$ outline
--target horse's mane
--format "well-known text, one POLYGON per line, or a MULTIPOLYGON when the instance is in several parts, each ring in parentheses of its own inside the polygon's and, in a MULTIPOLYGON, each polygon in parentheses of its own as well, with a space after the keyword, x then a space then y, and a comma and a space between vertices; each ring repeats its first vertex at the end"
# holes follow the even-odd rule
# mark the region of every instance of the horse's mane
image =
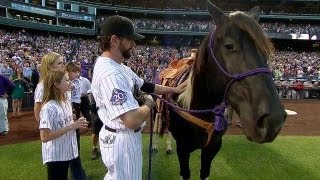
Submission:
POLYGON ((191 70, 191 72, 188 79, 186 80, 188 81, 187 84, 185 91, 179 95, 178 99, 178 103, 182 108, 186 109, 190 109, 191 100, 192 88, 192 79, 191 81, 192 73, 193 73, 191 70))
MULTIPOLYGON (((255 45, 267 59, 271 58, 274 54, 274 47, 270 40, 267 37, 264 31, 259 23, 253 18, 249 15, 239 11, 234 12, 229 15, 229 20, 235 25, 245 32, 247 32, 252 40, 255 42, 255 45)), ((206 63, 208 58, 208 49, 207 47, 209 39, 207 34, 200 47, 194 64, 191 72, 187 80, 188 81, 186 89, 183 93, 179 95, 178 100, 178 104, 183 108, 190 109, 193 91, 193 85, 194 77, 199 73, 202 68, 206 63)))
POLYGON ((178 103, 181 107, 186 109, 190 109, 191 102, 192 98, 193 86, 194 77, 199 73, 203 65, 205 65, 205 63, 207 59, 208 54, 207 49, 208 39, 208 35, 207 35, 202 42, 197 54, 196 55, 195 61, 192 69, 187 80, 187 86, 185 91, 179 95, 178 99, 178 103))
POLYGON ((263 55, 269 59, 270 57, 274 55, 275 50, 273 45, 265 33, 265 32, 259 23, 253 18, 249 15, 243 12, 237 11, 235 12, 230 14, 229 16, 229 20, 238 27, 245 32, 247 32, 251 38, 255 43, 256 47, 261 51, 263 55))

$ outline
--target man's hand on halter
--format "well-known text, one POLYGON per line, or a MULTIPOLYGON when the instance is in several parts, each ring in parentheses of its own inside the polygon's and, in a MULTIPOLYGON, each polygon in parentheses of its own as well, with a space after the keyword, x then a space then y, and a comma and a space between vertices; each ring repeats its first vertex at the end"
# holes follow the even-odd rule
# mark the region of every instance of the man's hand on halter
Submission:
POLYGON ((149 107, 152 110, 155 105, 154 101, 152 97, 153 96, 148 95, 140 90, 139 86, 135 84, 134 87, 133 95, 134 97, 137 101, 139 105, 140 106, 145 105, 149 107))

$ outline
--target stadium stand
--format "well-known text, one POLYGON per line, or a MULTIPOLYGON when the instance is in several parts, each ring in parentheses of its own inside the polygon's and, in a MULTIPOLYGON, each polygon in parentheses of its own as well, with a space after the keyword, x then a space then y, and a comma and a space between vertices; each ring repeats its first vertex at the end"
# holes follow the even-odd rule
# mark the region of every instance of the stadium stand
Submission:
MULTIPOLYGON (((154 0, 144 1, 140 0, 130 1, 95 0, 89 1, 46 1, 22 0, 18 1, 0 1, 0 65, 1 73, 8 65, 13 71, 20 66, 24 66, 25 62, 30 63, 30 69, 35 70, 43 55, 50 51, 56 51, 64 56, 65 61, 82 62, 82 71, 90 79, 95 58, 100 54, 97 46, 96 37, 99 33, 101 24, 106 17, 115 14, 125 15, 133 19, 134 24, 138 31, 146 36, 145 40, 138 43, 133 56, 127 61, 127 65, 145 79, 150 80, 172 60, 189 56, 189 50, 198 46, 205 35, 211 30, 213 23, 210 16, 205 10, 205 4, 193 0, 183 1, 172 1, 154 0)), ((215 2, 227 12, 237 10, 246 10, 256 5, 260 5, 262 9, 260 19, 260 23, 273 41, 277 50, 274 58, 269 63, 274 75, 275 82, 279 88, 279 96, 283 98, 319 98, 320 58, 319 48, 320 36, 319 15, 320 9, 315 7, 320 7, 319 2, 309 1, 300 2, 272 0, 267 3, 263 1, 256 1, 252 3, 244 3, 239 0, 231 0, 227 3, 221 0, 215 2)), ((32 107, 32 87, 26 93, 25 106, 32 107)))

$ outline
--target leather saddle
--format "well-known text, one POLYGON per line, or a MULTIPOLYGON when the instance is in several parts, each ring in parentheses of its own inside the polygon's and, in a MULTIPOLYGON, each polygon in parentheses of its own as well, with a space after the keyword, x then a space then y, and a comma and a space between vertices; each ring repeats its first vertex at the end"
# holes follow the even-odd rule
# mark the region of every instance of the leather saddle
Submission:
POLYGON ((195 59, 191 58, 186 58, 179 60, 175 60, 171 62, 168 66, 169 67, 165 69, 159 74, 159 78, 162 83, 160 84, 172 87, 176 86, 178 82, 184 73, 189 69, 191 69, 192 64, 194 63, 195 59))

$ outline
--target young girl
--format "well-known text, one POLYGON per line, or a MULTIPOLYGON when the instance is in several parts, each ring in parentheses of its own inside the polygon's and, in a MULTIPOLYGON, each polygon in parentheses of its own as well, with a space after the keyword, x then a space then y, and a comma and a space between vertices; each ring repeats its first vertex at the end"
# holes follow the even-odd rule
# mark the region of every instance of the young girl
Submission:
MULTIPOLYGON (((49 53, 45 55, 42 59, 40 69, 40 80, 35 91, 34 99, 35 99, 34 113, 37 121, 40 121, 39 114, 42 107, 42 103, 44 102, 44 85, 43 80, 49 71, 53 69, 58 70, 64 70, 65 67, 64 64, 62 56, 60 54, 53 52, 49 52, 49 53)), ((75 159, 77 160, 71 162, 70 169, 71 167, 72 178, 78 180, 84 180, 87 178, 85 170, 82 167, 81 161, 80 157, 75 159)), ((70 102, 71 95, 70 92, 64 94, 68 95, 67 100, 70 102)))
POLYGON ((47 165, 48 179, 53 180, 57 179, 62 180, 66 180, 68 176, 68 168, 71 163, 78 160, 79 158, 77 142, 75 130, 79 128, 87 128, 87 121, 83 118, 79 118, 79 120, 75 122, 73 120, 71 102, 66 98, 66 93, 70 88, 70 83, 68 75, 64 71, 58 70, 49 70, 43 80, 44 91, 43 98, 43 105, 40 112, 40 123, 39 127, 40 131, 40 136, 42 143, 42 151, 43 163, 47 165))
POLYGON ((43 56, 41 63, 40 70, 40 78, 39 83, 35 91, 35 96, 34 94, 35 101, 34 112, 36 120, 39 121, 39 112, 40 112, 43 100, 43 92, 44 88, 43 86, 43 82, 42 82, 48 71, 52 69, 64 70, 64 63, 61 55, 57 53, 53 52, 51 52, 43 56))

